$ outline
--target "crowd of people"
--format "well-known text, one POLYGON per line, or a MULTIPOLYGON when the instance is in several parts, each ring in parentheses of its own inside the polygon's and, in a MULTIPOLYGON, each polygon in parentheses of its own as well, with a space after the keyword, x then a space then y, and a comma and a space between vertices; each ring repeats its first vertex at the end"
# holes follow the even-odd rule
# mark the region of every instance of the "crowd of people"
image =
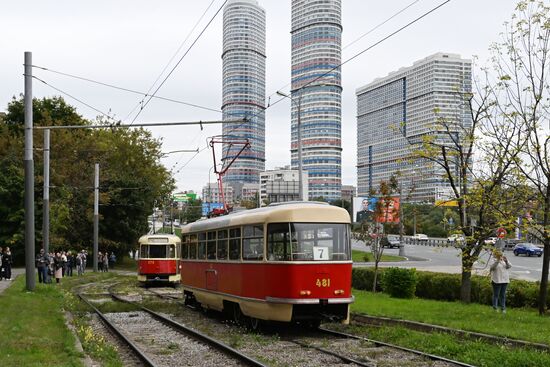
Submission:
POLYGON ((12 257, 11 252, 9 246, 2 250, 2 247, 0 247, 0 281, 5 279, 6 280, 12 280, 11 270, 12 264, 12 257))
MULTIPOLYGON (((38 278, 40 283, 52 283, 52 278, 54 278, 56 283, 60 283, 61 279, 66 276, 73 276, 73 272, 75 268, 78 276, 83 275, 86 270, 88 255, 86 249, 76 253, 69 251, 60 251, 53 253, 46 253, 42 248, 36 258, 36 267, 38 270, 38 278)), ((109 254, 108 252, 98 252, 98 270, 104 272, 109 270, 109 268, 113 268, 116 261, 116 257, 114 253, 109 254)))

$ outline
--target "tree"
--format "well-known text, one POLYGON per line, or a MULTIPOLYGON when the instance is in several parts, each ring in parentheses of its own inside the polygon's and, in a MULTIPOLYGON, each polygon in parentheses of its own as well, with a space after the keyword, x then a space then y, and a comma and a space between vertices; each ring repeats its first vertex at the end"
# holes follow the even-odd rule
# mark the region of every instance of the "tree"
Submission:
POLYGON ((375 266, 374 271, 373 292, 376 292, 376 288, 379 264, 382 258, 384 248, 382 240, 386 235, 386 226, 390 224, 389 217, 399 218, 399 211, 393 206, 394 202, 394 194, 398 187, 397 180, 393 174, 388 182, 382 180, 378 192, 371 193, 371 196, 378 196, 375 209, 371 221, 363 221, 359 230, 355 235, 358 240, 362 242, 367 246, 370 246, 372 254, 374 258, 375 266))
POLYGON ((352 209, 352 202, 344 199, 337 199, 330 202, 331 205, 341 207, 347 210, 351 217, 352 209))
POLYGON ((531 232, 544 246, 543 263, 538 302, 539 314, 544 315, 547 295, 550 254, 550 137, 548 127, 550 116, 550 86, 549 82, 550 68, 550 7, 542 1, 526 0, 519 2, 510 22, 506 24, 506 28, 501 41, 493 45, 493 67, 498 79, 497 87, 499 112, 511 123, 517 125, 525 133, 524 140, 516 142, 516 148, 521 150, 521 154, 516 158, 517 168, 530 185, 536 192, 530 203, 523 206, 523 214, 530 205, 540 214, 539 219, 530 221, 531 232))

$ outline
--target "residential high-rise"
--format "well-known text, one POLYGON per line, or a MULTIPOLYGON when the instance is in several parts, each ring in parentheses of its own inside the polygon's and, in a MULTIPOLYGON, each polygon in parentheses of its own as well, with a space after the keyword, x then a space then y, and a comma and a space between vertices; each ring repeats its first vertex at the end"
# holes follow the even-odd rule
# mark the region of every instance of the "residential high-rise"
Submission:
POLYGON ((454 132, 459 139, 461 126, 466 128, 472 125, 468 108, 463 99, 464 93, 470 93, 472 88, 472 70, 471 60, 463 59, 457 54, 437 53, 414 63, 412 66, 400 69, 357 89, 357 152, 358 196, 366 196, 373 190, 377 189, 381 181, 388 181, 391 175, 399 172, 404 197, 413 202, 433 202, 439 199, 448 199, 451 195, 450 186, 442 169, 436 165, 426 160, 410 160, 414 145, 418 148, 424 136, 432 135, 441 143, 450 142, 450 136, 444 132, 434 130, 434 124, 437 118, 444 118, 450 121, 456 121, 454 132))
POLYGON ((341 0, 292 0, 292 17, 291 34, 292 38, 291 105, 291 165, 293 169, 298 169, 298 121, 300 116, 302 157, 303 170, 308 171, 309 198, 320 197, 331 200, 341 198, 341 71, 339 66, 341 62, 341 0))
MULTIPOLYGON (((265 44, 265 10, 254 0, 230 0, 224 8, 223 25, 223 101, 222 108, 224 121, 245 118, 249 118, 248 122, 241 124, 223 124, 223 135, 235 138, 249 139, 252 147, 244 151, 232 165, 223 179, 228 182, 244 182, 259 183, 259 173, 265 170, 265 61, 266 57, 265 44)), ((222 162, 227 165, 233 159, 243 146, 224 144, 222 162)))

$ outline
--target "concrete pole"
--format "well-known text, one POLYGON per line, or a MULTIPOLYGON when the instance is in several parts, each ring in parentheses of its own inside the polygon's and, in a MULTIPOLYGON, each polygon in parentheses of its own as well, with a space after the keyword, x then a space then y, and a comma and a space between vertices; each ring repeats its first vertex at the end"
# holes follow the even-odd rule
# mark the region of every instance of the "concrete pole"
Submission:
POLYGON ((99 165, 97 162, 95 165, 94 190, 94 211, 93 234, 93 266, 94 272, 98 272, 98 253, 99 255, 98 246, 98 233, 99 215, 98 210, 99 212, 99 165))
POLYGON ((402 192, 402 180, 400 180, 399 188, 400 204, 400 209, 399 207, 400 215, 399 213, 400 219, 400 230, 399 251, 399 256, 405 256, 405 245, 403 240, 404 230, 404 207, 403 209, 404 202, 402 192))
POLYGON ((50 168, 50 130, 46 129, 44 132, 44 148, 43 152, 44 168, 44 176, 43 199, 43 245, 44 251, 47 255, 49 252, 49 234, 50 222, 49 213, 50 209, 49 200, 49 190, 50 168))
POLYGON ((24 143, 24 164, 25 186, 24 202, 25 218, 25 253, 26 275, 26 289, 32 292, 35 288, 35 231, 34 198, 34 172, 33 149, 33 117, 32 84, 32 52, 24 52, 24 121, 25 132, 24 143))

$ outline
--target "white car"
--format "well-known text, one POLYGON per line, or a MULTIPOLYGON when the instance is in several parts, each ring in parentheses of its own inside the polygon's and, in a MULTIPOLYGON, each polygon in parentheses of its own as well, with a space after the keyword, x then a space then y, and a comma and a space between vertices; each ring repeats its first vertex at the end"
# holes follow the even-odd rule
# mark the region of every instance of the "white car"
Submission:
POLYGON ((447 241, 448 243, 463 242, 465 241, 465 237, 461 234, 451 234, 447 239, 447 241))
POLYGON ((418 234, 418 233, 410 238, 412 238, 412 239, 420 242, 421 241, 428 241, 429 238, 428 237, 426 234, 418 234))
POLYGON ((496 237, 491 237, 487 238, 484 242, 485 244, 490 245, 495 245, 498 240, 498 238, 496 237))

